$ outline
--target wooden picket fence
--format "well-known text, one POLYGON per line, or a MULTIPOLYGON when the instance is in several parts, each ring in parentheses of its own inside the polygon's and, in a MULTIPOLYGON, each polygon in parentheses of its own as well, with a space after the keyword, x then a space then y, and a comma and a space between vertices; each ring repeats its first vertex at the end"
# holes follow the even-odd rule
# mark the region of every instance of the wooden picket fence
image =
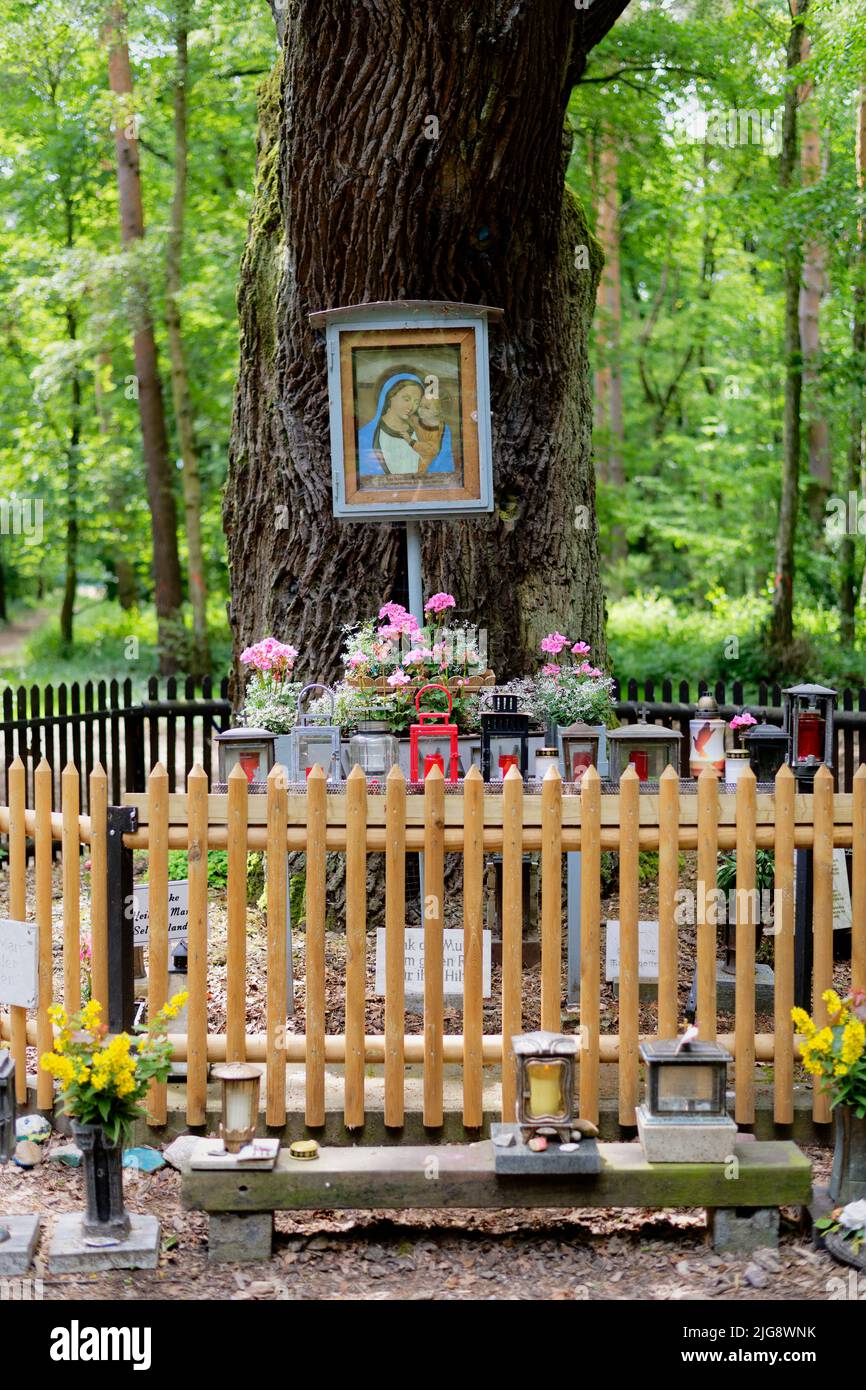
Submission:
MULTIPOLYGON (((144 793, 125 798, 138 809, 138 829, 123 841, 149 855, 149 1008, 161 1008, 168 992, 168 852, 175 848, 189 850, 188 1032, 173 1038, 176 1058, 187 1062, 186 1113, 190 1126, 204 1124, 208 1063, 229 1059, 267 1063, 266 1120, 275 1127, 285 1122, 287 1065, 304 1064, 306 1123, 324 1124, 326 1065, 344 1066, 344 1123, 351 1130, 365 1123, 365 1073, 371 1063, 384 1067, 384 1123, 398 1128, 404 1121, 406 1065, 423 1063, 423 1121, 433 1129, 443 1124, 443 1068, 462 1066, 464 1126, 481 1126, 483 1068, 500 1067, 503 1117, 514 1117, 515 1087, 511 1037, 522 1030, 522 855, 541 852, 541 1026, 560 1031, 563 934, 562 854, 581 850, 581 984, 579 1090, 581 1116, 598 1119, 600 1064, 617 1062, 619 1121, 631 1126, 639 1093, 638 885, 640 851, 659 851, 659 934, 658 1036, 674 1036, 680 1020, 677 993, 679 949, 676 910, 680 850, 697 850, 697 881, 715 888, 718 850, 737 850, 737 932, 735 1033, 718 1038, 735 1057, 735 1119, 748 1126, 755 1118, 755 1062, 772 1060, 775 1120, 792 1122, 796 1040, 789 1020, 794 993, 794 850, 813 849, 813 1012, 825 1021, 822 992, 832 984, 832 876, 834 847, 853 848, 853 985, 866 988, 866 765, 859 768, 850 794, 834 794, 830 771, 818 770, 812 795, 798 795, 791 770, 780 770, 773 794, 758 793, 752 772, 742 774, 734 794, 721 794, 715 773, 702 773, 695 790, 685 789, 669 767, 655 792, 642 791, 633 769, 624 774, 617 794, 606 794, 594 768, 579 787, 564 786, 555 771, 527 790, 515 768, 493 792, 474 767, 454 793, 435 768, 419 789, 393 769, 383 795, 371 793, 359 768, 335 791, 316 766, 303 787, 287 786, 282 767, 270 773, 266 794, 252 794, 241 770, 232 773, 226 795, 210 795, 204 769, 193 767, 185 794, 171 793, 167 771, 158 763, 144 793), (775 1031, 755 1036, 755 855, 758 847, 776 851, 775 1031), (247 852, 267 851, 267 1026, 265 1034, 246 1033, 247 852), (209 1036, 207 1024, 208 904, 207 849, 228 849, 227 1033, 209 1036), (384 1035, 365 1035, 366 855, 384 853, 386 970, 384 1035), (442 965, 446 852, 463 856, 464 999, 461 1034, 444 1032, 442 965), (305 1033, 286 1030, 286 851, 306 852, 305 1033), (600 868, 605 849, 619 853, 620 985, 618 1033, 600 1034, 600 868), (326 1034, 326 855, 346 855, 345 1033, 326 1034), (406 853, 424 851, 424 1033, 406 1034, 404 988, 406 853), (484 856, 492 852, 503 857, 501 1036, 483 1032, 482 977, 484 856)), ((90 775, 89 816, 80 815, 79 773, 69 765, 62 775, 62 812, 52 810, 51 771, 44 759, 35 773, 35 807, 25 808, 24 768, 17 758, 9 773, 9 806, 0 806, 0 832, 9 833, 9 914, 19 920, 27 913, 25 839, 35 840, 35 917, 39 930, 40 1006, 31 1020, 19 1008, 0 1015, 0 1033, 11 1041, 22 1083, 25 1045, 51 1046, 52 940, 51 845, 61 841, 63 885, 63 1002, 70 1011, 79 1006, 79 883, 81 846, 88 845, 94 893, 91 904, 93 997, 108 998, 108 938, 104 884, 107 847, 107 779, 99 764, 90 775)), ((715 1039, 717 928, 701 892, 697 894, 697 1020, 702 1038, 715 1039)), ((156 1124, 166 1120, 166 1087, 153 1087, 150 1110, 156 1124)), ((52 1078, 39 1069, 37 1100, 44 1109, 52 1104, 52 1078)), ((815 1087, 812 1113, 817 1121, 829 1120, 828 1098, 815 1087)))

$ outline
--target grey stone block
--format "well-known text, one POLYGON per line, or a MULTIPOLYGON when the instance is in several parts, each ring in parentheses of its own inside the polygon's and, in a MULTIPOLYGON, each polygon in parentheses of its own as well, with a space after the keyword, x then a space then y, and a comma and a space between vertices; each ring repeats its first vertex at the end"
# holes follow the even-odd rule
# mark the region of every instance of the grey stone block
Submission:
MULTIPOLYGON (((772 967, 765 963, 755 963, 755 1008, 758 1013, 772 1012, 774 1005, 774 975, 772 967)), ((731 1012, 735 1011, 735 968, 727 969, 722 961, 717 966, 717 1006, 720 1011, 731 1012)))
POLYGON ((239 1213, 211 1213, 209 1220, 208 1258, 210 1262, 250 1262, 268 1260, 272 1253, 273 1227, 273 1212, 239 1213))
POLYGON ((763 1248, 777 1248, 779 1233, 779 1208, 757 1208, 753 1210, 743 1210, 735 1208, 715 1208, 708 1216, 712 1232, 713 1249, 717 1253, 740 1253, 747 1254, 763 1248))
POLYGON ((498 1135, 509 1133, 514 1134, 514 1142, 510 1147, 494 1147, 494 1165, 496 1175, 542 1176, 546 1175, 569 1176, 597 1175, 601 1168, 601 1159, 596 1140, 583 1138, 575 1149, 563 1152, 557 1140, 550 1139, 546 1150, 537 1153, 530 1149, 521 1141, 518 1124, 491 1124, 491 1134, 494 1139, 498 1135))
POLYGON ((160 1223, 151 1215, 130 1214, 131 1230, 126 1238, 106 1245, 91 1245, 84 1233, 84 1213, 62 1213, 56 1218, 48 1252, 49 1273, 82 1272, 96 1272, 114 1269, 155 1269, 158 1265, 160 1245, 160 1223))
POLYGON ((732 1157, 737 1136, 737 1125, 728 1117, 705 1119, 686 1117, 675 1117, 662 1118, 650 1115, 644 1105, 637 1105, 636 1112, 639 1138, 648 1163, 701 1163, 724 1164, 732 1157))
POLYGON ((34 1255, 40 1228, 40 1215, 30 1214, 7 1216, 0 1214, 0 1226, 9 1230, 9 1239, 0 1242, 0 1275, 7 1276, 23 1275, 27 1273, 34 1255))

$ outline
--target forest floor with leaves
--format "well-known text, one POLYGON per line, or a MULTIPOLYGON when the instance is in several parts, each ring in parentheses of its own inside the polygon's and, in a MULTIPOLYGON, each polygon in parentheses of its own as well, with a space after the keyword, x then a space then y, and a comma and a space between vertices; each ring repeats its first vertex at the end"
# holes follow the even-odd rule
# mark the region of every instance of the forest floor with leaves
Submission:
MULTIPOLYGON (((274 1258, 260 1265, 208 1265, 206 1215, 181 1208, 179 1174, 169 1166, 154 1174, 124 1173, 128 1209, 158 1216, 163 1229, 159 1270, 80 1276, 48 1276, 45 1253, 37 1254, 34 1270, 48 1299, 431 1299, 682 1300, 827 1299, 840 1294, 847 1272, 813 1245, 797 1208, 783 1209, 780 1249, 748 1256, 716 1255, 710 1243, 703 1211, 653 1211, 610 1209, 536 1210, 277 1213, 274 1258)), ((0 1172, 0 1211, 44 1213, 41 1252, 46 1251, 53 1217, 82 1207, 82 1172, 52 1162, 47 1160, 28 1172, 9 1165, 0 1172)), ((210 906, 209 1030, 225 1031, 226 918, 224 893, 213 891, 210 906)), ((266 984, 265 914, 249 909, 247 953, 247 1031, 264 1031, 266 984)), ((345 941, 342 931, 328 931, 326 943, 327 1032, 343 1032, 345 941)), ((289 1030, 303 1032, 304 932, 296 930, 293 948, 296 1008, 289 1030)), ((374 996, 375 939, 371 936, 368 952, 367 1032, 383 1032, 383 1000, 374 996)), ((524 973, 524 1025, 538 1026, 540 1002, 538 967, 524 973)), ((681 928, 680 1001, 684 1003, 691 981, 695 929, 681 928)), ((61 929, 62 882, 60 865, 55 869, 55 981, 59 992, 62 981, 61 929)), ((494 967, 492 998, 485 1002, 484 1032, 499 1031, 499 971, 494 967)), ((832 1157, 829 1148, 807 1148, 817 1182, 826 1182, 832 1157)), ((611 986, 602 983, 602 1028, 616 1031, 616 999, 611 986)), ((653 917, 656 884, 641 888, 640 917, 653 917)), ((655 1029, 655 1003, 641 1005, 641 1032, 655 1029)), ((617 915, 617 899, 611 895, 602 902, 602 921, 617 915)), ((446 1031, 460 1031, 460 1009, 446 1013, 446 1031)), ((421 1016, 407 1015, 407 1031, 421 1031, 421 1016)), ((757 1031, 772 1030, 772 1018, 758 1016, 757 1031)), ((733 1027, 733 1017, 719 1016, 720 1032, 733 1027)), ((843 962, 834 971, 840 988, 846 980, 843 962)), ((82 923, 90 918, 86 893, 82 901, 82 923)), ((51 1147, 69 1141, 55 1135, 51 1147)))

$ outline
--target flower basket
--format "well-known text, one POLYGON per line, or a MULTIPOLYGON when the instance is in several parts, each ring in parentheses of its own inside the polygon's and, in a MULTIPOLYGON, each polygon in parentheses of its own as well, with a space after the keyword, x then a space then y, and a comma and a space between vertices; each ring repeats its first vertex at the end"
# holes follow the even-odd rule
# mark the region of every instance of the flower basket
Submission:
MULTIPOLYGON (((495 685, 495 673, 488 669, 479 675, 463 677, 436 677, 437 683, 445 685, 451 693, 471 693, 480 691, 483 687, 495 685)), ((346 679, 347 683, 357 689, 369 690, 377 694, 386 695, 394 695, 394 688, 388 684, 388 678, 383 675, 373 678, 348 672, 346 679)), ((419 689, 429 683, 429 678, 425 677, 411 681, 400 687, 400 692, 413 698, 419 689)))

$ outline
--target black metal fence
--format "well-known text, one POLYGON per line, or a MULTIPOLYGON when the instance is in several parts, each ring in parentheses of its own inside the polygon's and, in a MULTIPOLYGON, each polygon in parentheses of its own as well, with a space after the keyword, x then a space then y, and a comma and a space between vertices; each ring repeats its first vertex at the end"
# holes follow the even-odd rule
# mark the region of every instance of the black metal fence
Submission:
POLYGON ((110 802, 118 804, 124 791, 145 791, 145 778, 151 767, 160 759, 168 771, 170 790, 185 789, 186 776, 196 761, 200 761, 211 783, 217 780, 213 734, 229 725, 231 715, 227 677, 221 681, 215 694, 212 679, 151 678, 148 682, 146 700, 135 701, 132 679, 65 684, 3 690, 0 726, 0 802, 8 805, 8 769, 17 754, 25 764, 27 780, 27 805, 33 805, 33 772, 44 755, 53 771, 53 806, 60 806, 60 780, 63 768, 70 760, 81 773, 81 811, 89 811, 89 775, 98 761, 108 773, 110 802))

